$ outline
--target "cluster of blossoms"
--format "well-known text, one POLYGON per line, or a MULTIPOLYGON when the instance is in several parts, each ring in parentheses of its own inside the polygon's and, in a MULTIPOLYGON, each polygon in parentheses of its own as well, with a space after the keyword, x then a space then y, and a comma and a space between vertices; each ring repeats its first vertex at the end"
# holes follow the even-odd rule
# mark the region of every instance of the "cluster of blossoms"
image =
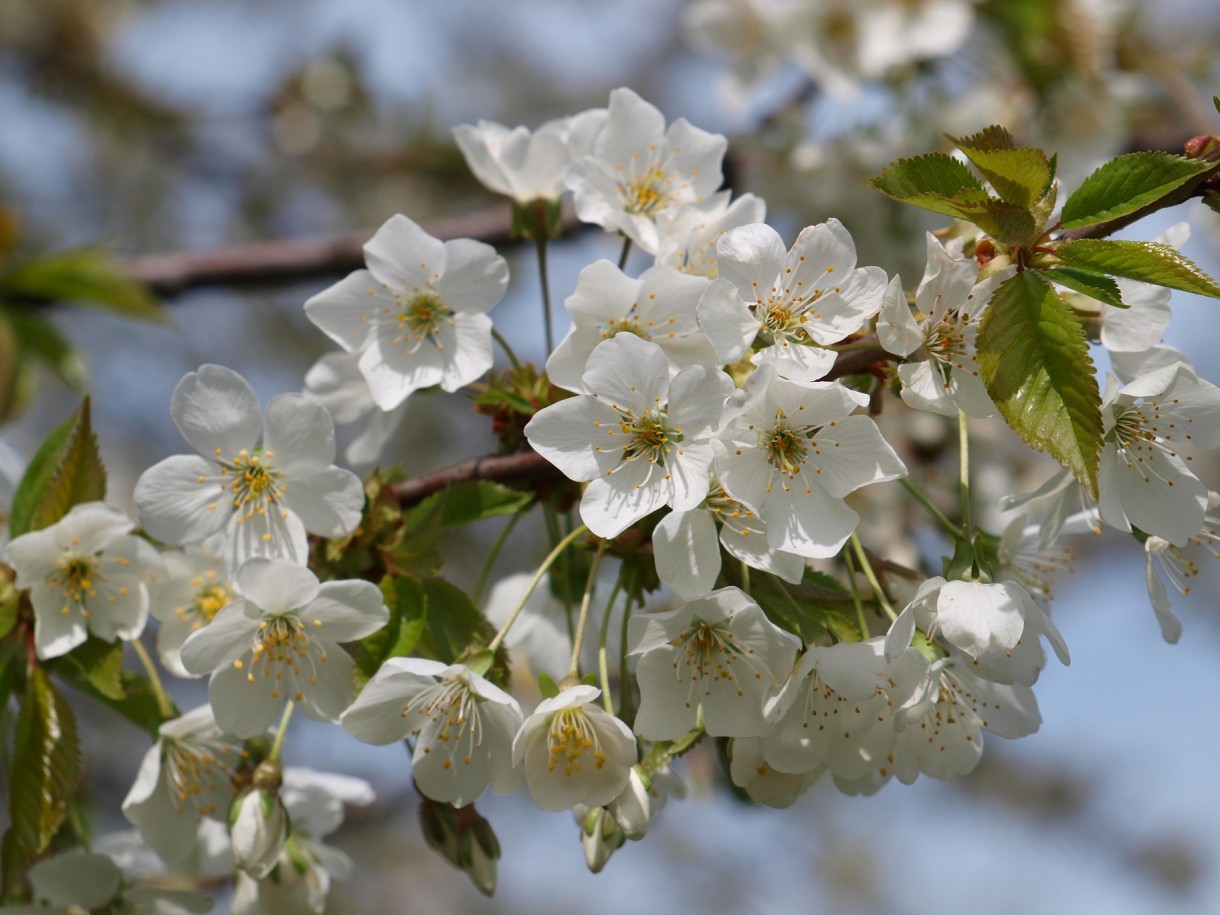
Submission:
MULTIPOLYGON (((683 792, 670 764, 705 736, 725 739, 729 778, 759 804, 787 806, 825 773, 845 793, 871 795, 891 779, 956 778, 978 765, 985 731, 1012 739, 1035 732, 1041 722, 1032 689, 1046 660, 1043 638, 1064 665, 1069 651, 1048 612, 1051 573, 1064 565, 1056 545, 1077 505, 1145 545, 1150 596, 1167 639, 1179 634, 1162 577, 1181 592, 1217 541, 1218 505, 1178 449, 1220 447, 1220 392, 1161 342, 1167 305, 1158 291, 1129 287, 1130 311, 1100 314, 1100 338, 1124 378, 1108 390, 1097 506, 1065 475, 1010 503, 1027 509, 999 539, 934 514, 968 555, 935 577, 889 578, 858 539, 859 511, 879 485, 905 478, 909 470, 871 416, 887 385, 867 368, 901 363, 885 380, 909 408, 960 419, 995 415, 975 357, 979 328, 993 294, 1018 268, 969 256, 963 242, 927 237, 927 270, 910 300, 899 278, 858 262, 853 238, 835 218, 803 229, 790 247, 765 222, 763 201, 719 190, 725 139, 665 118, 628 89, 615 90, 607 107, 529 130, 486 123, 456 131, 476 176, 524 208, 574 192, 576 212, 654 257, 639 277, 606 260, 586 267, 566 303, 572 326, 545 364, 554 396, 532 407, 522 431, 529 447, 580 488, 579 519, 526 587, 513 581, 497 634, 431 657, 370 656, 387 621, 386 588, 436 586, 386 566, 382 583, 336 575, 333 549, 377 524, 359 477, 335 465, 334 420, 370 422, 358 440, 361 462, 373 463, 413 392, 437 386, 452 393, 480 380, 492 365, 491 309, 508 289, 507 262, 479 241, 438 241, 405 216, 393 216, 364 247, 368 265, 305 303, 307 317, 343 348, 311 369, 305 394, 280 394, 262 412, 251 386, 234 371, 209 364, 183 378, 170 399, 171 417, 196 454, 170 457, 144 472, 133 492, 142 531, 167 547, 159 552, 122 511, 98 501, 78 504, 52 525, 14 538, 4 554, 32 608, 37 658, 64 656, 88 638, 137 640, 151 614, 164 667, 179 677, 209 676, 209 705, 163 721, 122 809, 146 844, 175 872, 236 874, 234 912, 322 912, 331 880, 347 875, 351 862, 318 840, 339 826, 344 804, 373 800, 364 783, 280 768, 279 755, 293 708, 374 745, 406 742, 430 842, 484 887, 494 886, 495 838, 471 806, 483 793, 526 790, 543 810, 573 810, 589 866, 597 871, 624 841, 641 839, 669 796, 683 792), (595 555, 571 630, 531 596, 559 555, 580 545, 595 555), (582 677, 598 565, 607 553, 621 564, 602 618, 598 678, 582 677), (503 645, 525 662, 529 629, 543 697, 528 714, 504 686, 503 645), (629 616, 617 652, 606 641, 620 594, 628 615, 652 575, 667 587, 665 608, 629 616), (850 366, 859 349, 874 351, 865 371, 850 366), (815 586, 832 595, 832 612, 809 595, 815 586)), ((44 889, 48 872, 77 865, 53 858, 32 875, 36 896, 53 905, 100 906, 44 889)), ((98 862, 101 902, 139 891, 98 862)))

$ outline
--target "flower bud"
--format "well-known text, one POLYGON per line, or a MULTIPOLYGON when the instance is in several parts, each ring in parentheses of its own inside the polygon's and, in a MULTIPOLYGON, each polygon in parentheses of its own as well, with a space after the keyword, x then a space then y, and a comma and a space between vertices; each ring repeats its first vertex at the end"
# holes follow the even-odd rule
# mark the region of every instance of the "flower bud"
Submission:
POLYGON ((627 839, 636 840, 643 838, 646 832, 653 813, 653 798, 651 792, 651 780, 642 771, 638 765, 630 770, 628 783, 620 795, 606 807, 627 839))
POLYGON ((497 863, 500 856, 500 845, 490 824, 477 811, 472 804, 459 809, 449 804, 424 798, 419 808, 421 828, 427 844, 447 861, 466 873, 478 889, 487 896, 493 896, 497 881, 497 863))
POLYGON ((288 815, 278 795, 274 792, 253 788, 240 797, 236 803, 230 830, 233 856, 236 866, 258 879, 264 877, 274 868, 290 829, 288 815))
POLYGON ((614 852, 625 843, 626 837, 613 816, 607 809, 598 807, 589 809, 585 815, 581 827, 581 841, 587 865, 590 871, 595 874, 601 871, 614 852))

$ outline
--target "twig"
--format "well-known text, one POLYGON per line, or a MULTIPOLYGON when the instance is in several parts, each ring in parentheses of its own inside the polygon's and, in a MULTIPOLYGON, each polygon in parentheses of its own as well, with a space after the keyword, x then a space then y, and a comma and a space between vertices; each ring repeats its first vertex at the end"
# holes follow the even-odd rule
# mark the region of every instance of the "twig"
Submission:
MULTIPOLYGON (((121 269, 129 278, 145 284, 159 296, 172 297, 192 288, 221 285, 242 285, 285 282, 346 273, 364 266, 362 246, 374 235, 372 230, 357 230, 325 238, 264 241, 203 251, 174 253, 136 257, 121 262, 121 269)), ((496 205, 461 216, 430 221, 422 226, 428 233, 440 239, 473 238, 497 246, 510 243, 510 210, 508 205, 496 205)), ((565 234, 583 228, 568 205, 563 212, 562 223, 565 234)))

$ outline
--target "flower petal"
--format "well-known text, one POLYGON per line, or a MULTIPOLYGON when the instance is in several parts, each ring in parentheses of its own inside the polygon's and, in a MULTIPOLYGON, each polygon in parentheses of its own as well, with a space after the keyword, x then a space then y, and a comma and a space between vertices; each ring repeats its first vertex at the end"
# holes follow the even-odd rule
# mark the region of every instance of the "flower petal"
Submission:
POLYGON ((205 364, 196 372, 188 373, 175 388, 170 403, 171 418, 189 444, 200 454, 209 457, 218 452, 227 455, 235 455, 243 449, 253 449, 263 428, 258 400, 251 386, 237 372, 219 365, 205 364))

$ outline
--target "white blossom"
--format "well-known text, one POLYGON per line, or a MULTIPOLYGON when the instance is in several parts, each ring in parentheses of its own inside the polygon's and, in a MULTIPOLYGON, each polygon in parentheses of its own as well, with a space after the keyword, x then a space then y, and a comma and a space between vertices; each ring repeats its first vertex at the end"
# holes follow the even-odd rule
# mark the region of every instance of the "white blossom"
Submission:
POLYGON ((1099 472, 1099 509, 1106 523, 1121 530, 1137 529, 1181 546, 1202 527, 1207 504, 1207 488, 1187 466, 1192 457, 1179 455, 1179 447, 1213 449, 1220 445, 1220 389, 1198 377, 1190 367, 1180 363, 1150 372, 1117 390, 1112 383, 1103 401, 1105 436, 1099 472))
POLYGON ((610 261, 602 260, 585 267, 580 273, 574 292, 564 303, 572 318, 571 327, 546 362, 547 377, 558 386, 577 393, 587 392, 582 381, 591 354, 597 346, 623 332, 630 333, 661 347, 667 358, 671 376, 689 365, 716 363, 716 357, 711 345, 698 327, 696 311, 700 297, 709 284, 707 278, 684 274, 667 265, 649 268, 638 278, 629 277, 610 261))
POLYGON ((954 256, 930 233, 926 235, 927 268, 916 293, 914 316, 898 283, 890 283, 877 320, 877 335, 884 349, 909 359, 897 368, 903 386, 901 396, 910 406, 956 417, 959 408, 969 416, 985 419, 997 413, 979 375, 975 341, 982 318, 994 290, 1015 273, 1015 267, 1002 269, 979 281, 975 259, 954 256))
POLYGON ((149 611, 149 581, 158 573, 160 562, 155 550, 146 542, 130 534, 134 524, 119 510, 98 501, 74 505, 63 518, 46 528, 23 534, 10 542, 4 556, 15 572, 17 589, 28 589, 35 616, 35 646, 39 659, 61 656, 85 641, 89 632, 106 641, 136 639, 142 633, 149 611))
POLYGON ((894 748, 897 732, 896 714, 924 683, 929 663, 914 649, 902 652, 892 662, 885 658, 883 639, 876 638, 861 642, 809 647, 768 709, 768 718, 772 725, 764 737, 763 754, 768 765, 780 772, 799 773, 822 768, 847 781, 859 780, 881 767, 894 748))
POLYGON ((354 353, 336 352, 323 355, 309 370, 305 377, 306 393, 318 400, 330 413, 336 424, 360 423, 364 428, 345 449, 345 457, 348 463, 355 466, 372 466, 380 461, 383 450, 405 421, 408 407, 406 402, 388 411, 379 408, 359 367, 359 355, 354 353))
POLYGON ((656 264, 672 267, 687 274, 712 278, 718 275, 717 242, 726 231, 741 226, 765 221, 766 202, 752 194, 745 194, 730 202, 731 191, 721 191, 701 203, 667 209, 661 212, 657 219, 659 237, 656 264))
POLYGON ((154 581, 150 593, 151 615, 160 623, 157 634, 157 648, 162 663, 176 676, 187 678, 194 676, 182 665, 180 655, 181 646, 188 636, 207 625, 236 595, 230 583, 223 554, 223 536, 217 535, 198 544, 192 544, 179 551, 165 551, 161 553, 164 572, 154 581))
POLYGON ((122 804, 123 815, 138 828, 145 842, 168 864, 177 864, 196 850, 200 821, 204 817, 227 821, 230 804, 235 794, 233 782, 235 774, 244 764, 247 754, 239 741, 225 735, 217 725, 210 706, 204 705, 159 726, 157 741, 144 756, 137 778, 122 804))
POLYGON ((3 907, 11 915, 33 915, 37 913, 94 912, 153 913, 157 915, 179 915, 208 912, 213 908, 213 901, 194 892, 133 885, 110 857, 76 848, 41 860, 30 869, 28 876, 35 903, 27 906, 3 907))
POLYGON ((562 690, 557 696, 543 701, 523 723, 513 743, 513 763, 523 769, 524 779, 534 801, 544 810, 559 811, 580 803, 593 807, 601 807, 618 797, 628 783, 630 770, 637 762, 636 739, 628 726, 595 703, 601 691, 593 686, 577 685, 562 690))
POLYGON ((362 742, 381 745, 408 739, 413 741, 412 773, 421 793, 434 800, 463 807, 474 801, 490 785, 499 794, 513 793, 521 784, 521 774, 512 763, 512 742, 523 720, 517 700, 461 664, 449 665, 421 658, 390 658, 341 717, 342 727, 362 742))
POLYGON ((289 826, 287 810, 275 792, 251 788, 236 801, 236 813, 231 828, 232 853, 236 867, 256 878, 265 877, 276 864, 286 842, 289 826))
POLYGON ((256 556, 287 559, 304 564, 308 556, 307 531, 329 538, 348 535, 360 521, 364 498, 362 483, 353 473, 333 465, 335 446, 332 417, 314 398, 299 394, 282 394, 270 402, 263 420, 254 391, 241 375, 223 366, 206 365, 184 377, 171 396, 170 411, 175 424, 198 454, 170 456, 141 474, 133 494, 144 530, 161 541, 177 545, 197 543, 223 531, 226 538, 226 562, 231 573, 247 559, 256 556))
POLYGON ((1059 660, 1066 665, 1070 663, 1068 650, 1057 628, 1046 613, 1018 582, 947 581, 936 576, 921 584, 915 596, 892 625, 885 641, 886 657, 896 658, 910 645, 917 626, 930 637, 939 637, 969 658, 974 674, 996 682, 1031 686, 1036 680, 1044 660, 1038 636, 1045 636, 1051 643, 1059 660))
POLYGON ((776 231, 765 224, 744 225, 724 233, 717 243, 719 277, 712 282, 698 304, 698 325, 714 346, 720 363, 734 363, 746 357, 752 346, 759 351, 750 359, 755 365, 772 364, 782 377, 798 381, 813 381, 827 374, 837 355, 824 346, 838 342, 857 330, 879 310, 888 280, 880 267, 856 268, 856 250, 851 236, 838 220, 831 219, 824 223, 804 228, 789 251, 776 231))
POLYGON ((656 254, 659 240, 656 221, 660 213, 674 206, 700 202, 716 191, 722 181, 721 162, 728 144, 725 137, 700 130, 681 118, 666 128, 663 114, 628 88, 618 88, 610 94, 607 123, 599 135, 590 154, 575 162, 567 174, 566 185, 574 191, 576 212, 582 221, 597 224, 609 231, 620 231, 650 254, 656 254))
POLYGON ((1220 495, 1209 491, 1207 507, 1202 527, 1182 545, 1175 545, 1160 537, 1148 536, 1144 543, 1146 559, 1145 575, 1148 594, 1159 624, 1162 635, 1166 642, 1177 643, 1182 631, 1181 623, 1173 613, 1166 582, 1185 597, 1191 592, 1190 580, 1199 574, 1207 559, 1220 559, 1220 495))
POLYGON ((825 767, 817 766, 799 773, 779 772, 766 762, 763 751, 764 741, 762 737, 732 739, 729 743, 727 752, 730 760, 729 773, 733 784, 745 791, 749 798, 756 803, 778 809, 788 808, 817 781, 825 771, 825 767))
POLYGON ((223 609, 209 625, 189 636, 180 653, 186 669, 197 674, 211 673, 209 695, 219 725, 227 732, 243 738, 262 734, 275 720, 286 702, 292 699, 309 718, 334 722, 354 699, 353 661, 338 643, 357 640, 380 629, 390 617, 378 588, 373 583, 353 579, 320 583, 310 570, 287 562, 253 558, 239 569, 234 580, 240 596, 223 609))
POLYGON ((836 383, 816 382, 803 385, 777 378, 769 365, 756 370, 746 383, 747 399, 739 414, 727 424, 721 436, 726 451, 719 463, 721 482, 728 495, 752 509, 765 522, 768 544, 775 549, 810 557, 834 556, 856 527, 859 517, 843 500, 850 493, 867 484, 896 479, 906 474, 906 468, 869 417, 849 415, 868 401, 866 396, 836 383))
POLYGON ((662 348, 625 332, 599 346, 590 357, 583 384, 590 393, 563 400, 538 412, 524 428, 531 446, 573 480, 590 481, 579 504, 582 520, 596 536, 612 538, 643 517, 665 505, 684 511, 697 506, 708 494, 713 435, 733 384, 727 375, 709 366, 689 366, 671 378, 662 348))
POLYGON ((636 670, 641 697, 634 728, 639 735, 651 740, 675 739, 695 727, 700 717, 709 736, 745 737, 761 736, 767 728, 762 709, 767 696, 784 681, 800 647, 800 639, 770 623, 757 603, 736 587, 718 590, 669 612, 633 616, 629 623, 629 655, 640 655, 636 670))
POLYGON ((532 131, 524 127, 509 128, 490 120, 481 120, 475 125, 461 125, 453 129, 454 137, 475 177, 491 191, 507 196, 520 203, 528 203, 538 199, 557 200, 565 190, 564 178, 572 163, 588 154, 608 119, 607 109, 591 109, 574 116, 549 120, 532 131))
POLYGON ((485 313, 502 298, 508 283, 507 263, 491 246, 468 238, 442 242, 400 213, 386 222, 363 248, 367 266, 305 302, 305 312, 311 321, 349 352, 359 354, 358 365, 378 406, 387 411, 395 408, 416 390, 436 385, 453 392, 482 376, 493 365, 491 322, 485 313))

